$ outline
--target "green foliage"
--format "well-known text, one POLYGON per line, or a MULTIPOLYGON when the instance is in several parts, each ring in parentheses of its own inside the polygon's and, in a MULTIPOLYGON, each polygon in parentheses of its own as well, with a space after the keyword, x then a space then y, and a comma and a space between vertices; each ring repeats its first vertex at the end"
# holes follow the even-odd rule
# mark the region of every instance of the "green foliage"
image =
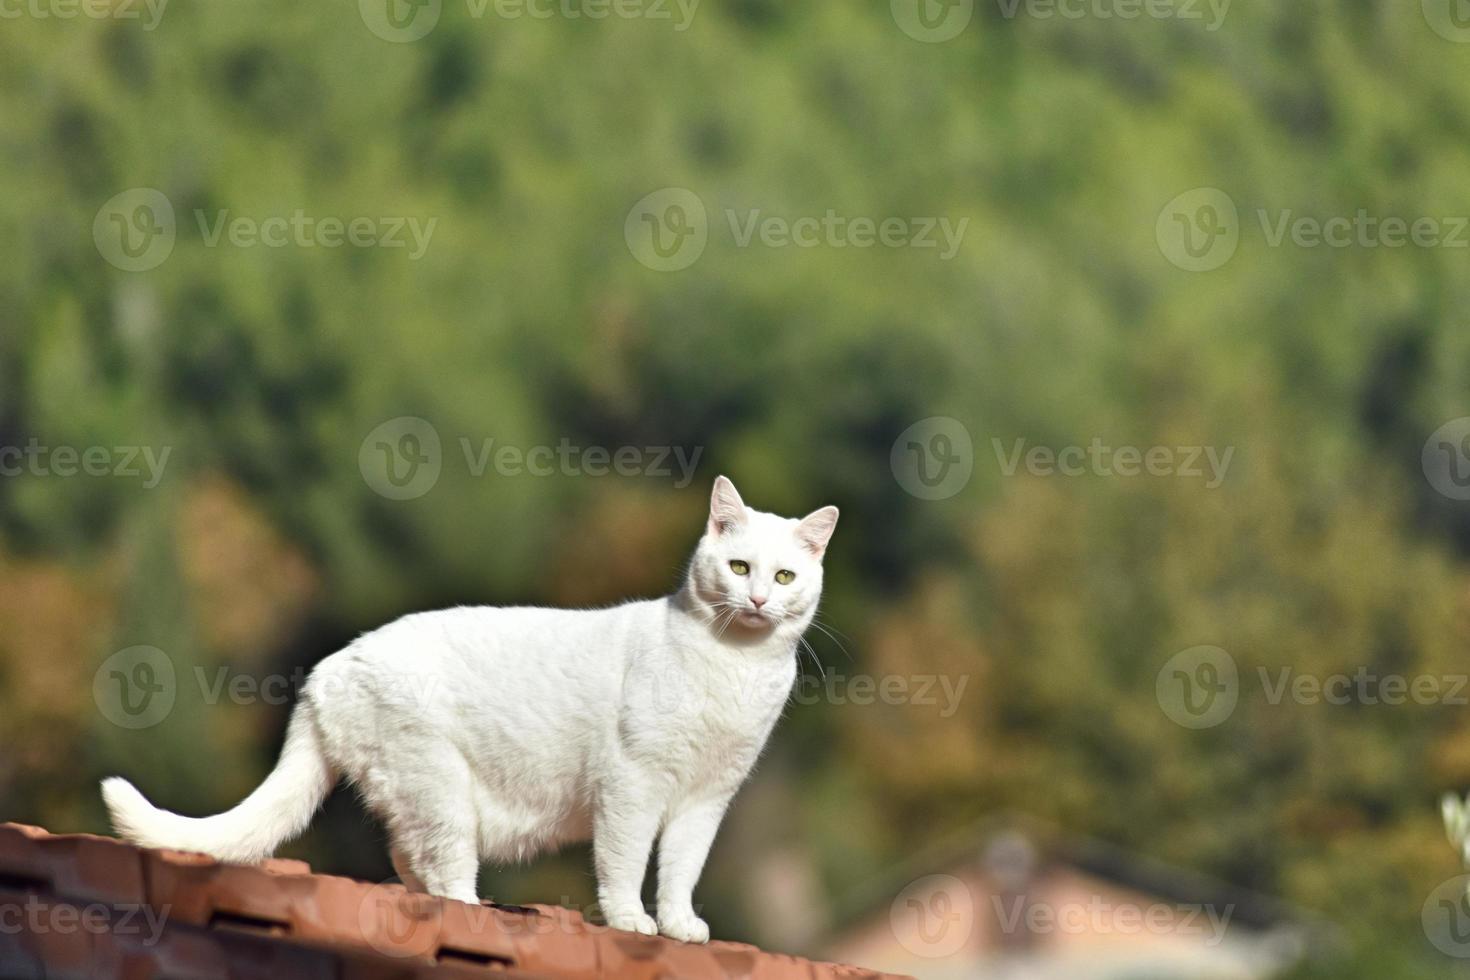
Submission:
MULTIPOLYGON (((626 588, 667 589, 696 534, 708 479, 728 471, 755 505, 790 512, 840 504, 825 616, 847 639, 813 638, 828 671, 972 676, 961 711, 800 703, 789 713, 769 779, 797 789, 736 815, 800 830, 833 891, 854 887, 911 854, 918 823, 1017 808, 1386 932, 1380 976, 1417 976, 1419 902, 1458 866, 1438 835, 1437 795, 1470 785, 1465 709, 1271 704, 1256 678, 1278 672, 1440 674, 1463 670, 1467 510, 1437 495, 1418 471, 1422 440, 1465 409, 1470 357, 1463 251, 1268 246, 1255 214, 1451 216, 1470 201, 1470 51, 1430 32, 1413 4, 1371 0, 1238 6, 1218 33, 1182 21, 1007 20, 985 3, 955 41, 920 44, 896 28, 885 5, 711 3, 680 33, 667 22, 473 19, 455 2, 424 41, 389 45, 366 30, 354 3, 256 2, 170 6, 156 31, 125 21, 10 20, 0 33, 0 241, 0 445, 172 446, 168 481, 0 478, 0 592, 34 581, 57 596, 53 621, 94 621, 54 657, 74 671, 60 736, 85 766, 42 755, 0 766, 7 816, 101 826, 91 776, 125 766, 168 803, 199 810, 226 804, 268 766, 280 713, 188 700, 157 730, 122 733, 95 714, 85 680, 109 652, 134 642, 165 646, 183 671, 224 664, 289 671, 404 610, 460 601, 615 601, 626 588), (266 604, 258 649, 212 633, 198 572, 236 547, 186 530, 189 502, 214 478, 238 488, 243 510, 277 534, 232 580, 300 562, 319 584, 299 608, 266 604), (725 209, 777 215, 944 216, 970 225, 952 261, 918 249, 736 247, 725 209), (1095 435, 1112 444, 1235 447, 1234 467, 1216 490, 1187 479, 1005 476, 997 444, 1086 445, 1095 435), (472 476, 459 438, 503 444, 704 447, 692 486, 651 479, 472 476), (405 216, 437 222, 429 250, 208 247, 195 213, 405 216), (1173 653, 1203 643, 1230 650, 1245 677, 1240 707, 1222 727, 1186 732, 1158 709, 1154 676, 1173 653), (1182 272, 1159 254, 1154 221, 1169 198, 1200 185, 1225 189, 1242 212, 1239 254, 1210 274, 1182 272), (930 503, 906 494, 889 472, 889 447, 903 428, 932 414, 960 418, 975 439, 975 476, 960 496, 930 503), (667 185, 692 189, 710 210, 710 245, 690 269, 660 274, 633 260, 622 227, 635 200, 667 185), (375 425, 402 414, 430 419, 445 442, 445 474, 421 500, 384 500, 359 475, 358 448, 375 425), (102 260, 90 230, 103 202, 129 187, 157 187, 178 212, 178 244, 160 268, 128 274, 102 260)), ((0 717, 29 721, 19 671, 40 671, 11 622, 0 622, 0 717)), ((309 837, 303 853, 385 875, 356 813, 330 812, 347 844, 309 837)), ((711 888, 734 891, 741 857, 719 852, 711 888)), ((0 724, 4 743, 41 737, 0 724)))

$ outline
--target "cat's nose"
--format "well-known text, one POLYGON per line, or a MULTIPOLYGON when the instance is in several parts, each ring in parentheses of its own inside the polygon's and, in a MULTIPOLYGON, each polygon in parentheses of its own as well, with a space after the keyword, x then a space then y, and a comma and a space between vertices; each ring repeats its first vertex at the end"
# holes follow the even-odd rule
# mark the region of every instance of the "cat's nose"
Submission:
POLYGON ((750 598, 752 605, 758 610, 762 608, 767 601, 767 597, 759 597, 752 595, 750 598))

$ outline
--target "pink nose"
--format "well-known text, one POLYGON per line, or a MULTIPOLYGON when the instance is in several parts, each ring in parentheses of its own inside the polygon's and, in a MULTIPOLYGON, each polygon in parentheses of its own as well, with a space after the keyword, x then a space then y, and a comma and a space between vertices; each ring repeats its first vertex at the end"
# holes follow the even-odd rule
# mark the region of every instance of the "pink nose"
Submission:
POLYGON ((761 597, 751 596, 750 600, 753 606, 758 610, 762 608, 767 601, 767 597, 761 597))

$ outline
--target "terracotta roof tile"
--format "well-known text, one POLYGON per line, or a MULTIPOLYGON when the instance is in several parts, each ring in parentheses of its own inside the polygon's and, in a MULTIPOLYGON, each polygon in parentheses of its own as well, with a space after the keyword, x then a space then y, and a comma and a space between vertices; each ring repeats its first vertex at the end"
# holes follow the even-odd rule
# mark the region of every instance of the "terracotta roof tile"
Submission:
POLYGON ((40 828, 0 823, 0 904, 29 904, 40 909, 42 926, 0 931, 0 976, 9 977, 154 977, 367 980, 412 980, 419 977, 571 978, 624 977, 636 980, 879 980, 874 972, 764 952, 749 945, 719 942, 696 946, 593 926, 575 912, 557 907, 476 906, 411 892, 396 884, 376 884, 312 873, 305 862, 275 859, 258 866, 228 865, 199 854, 139 849, 110 838, 87 835, 52 835, 40 828), (58 929, 64 910, 89 915, 90 928, 58 929), (140 916, 151 915, 155 928, 139 927, 140 916))
POLYGON ((141 904, 144 900, 144 885, 139 851, 115 839, 81 834, 53 836, 41 828, 15 824, 0 824, 0 882, 34 886, 79 900, 109 904, 141 904))

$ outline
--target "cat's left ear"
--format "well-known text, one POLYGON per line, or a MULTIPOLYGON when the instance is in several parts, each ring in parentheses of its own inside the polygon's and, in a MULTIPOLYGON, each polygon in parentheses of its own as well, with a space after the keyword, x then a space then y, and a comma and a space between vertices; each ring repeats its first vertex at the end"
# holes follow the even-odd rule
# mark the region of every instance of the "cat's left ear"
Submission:
POLYGON ((810 514, 801 520, 796 529, 797 538, 814 556, 821 558, 824 554, 828 543, 835 529, 839 514, 838 508, 834 506, 826 506, 810 514))

